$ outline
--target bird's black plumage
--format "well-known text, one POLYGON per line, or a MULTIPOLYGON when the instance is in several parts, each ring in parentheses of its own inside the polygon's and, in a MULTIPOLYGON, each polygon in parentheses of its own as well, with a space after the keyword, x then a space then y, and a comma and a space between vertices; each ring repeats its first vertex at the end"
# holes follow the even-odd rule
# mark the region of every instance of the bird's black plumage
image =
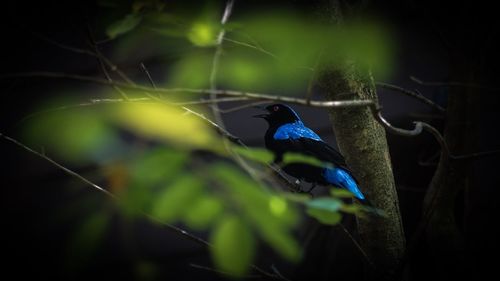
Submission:
POLYGON ((325 142, 313 131, 304 125, 302 121, 295 111, 286 105, 280 104, 274 104, 266 107, 267 114, 256 115, 256 117, 265 119, 269 125, 269 127, 265 134, 265 144, 268 149, 275 153, 275 163, 282 163, 285 152, 296 152, 312 156, 324 162, 332 164, 332 167, 325 168, 312 166, 305 164, 289 164, 284 167, 285 172, 297 178, 314 184, 329 185, 334 185, 348 189, 359 199, 364 199, 364 196, 358 188, 357 183, 347 165, 343 156, 336 150, 325 142))

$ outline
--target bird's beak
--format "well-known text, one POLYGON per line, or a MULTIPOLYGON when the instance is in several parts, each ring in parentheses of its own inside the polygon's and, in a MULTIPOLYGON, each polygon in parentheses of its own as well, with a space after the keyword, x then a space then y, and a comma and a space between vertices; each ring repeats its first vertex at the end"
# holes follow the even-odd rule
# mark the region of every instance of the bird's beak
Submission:
MULTIPOLYGON (((270 115, 268 114, 260 114, 252 116, 255 118, 259 118, 268 119, 266 118, 270 115)), ((265 108, 261 106, 256 105, 252 107, 259 109, 263 111, 268 111, 265 108)))
POLYGON ((260 115, 255 115, 252 117, 257 118, 261 118, 265 119, 270 115, 268 114, 258 114, 260 115))

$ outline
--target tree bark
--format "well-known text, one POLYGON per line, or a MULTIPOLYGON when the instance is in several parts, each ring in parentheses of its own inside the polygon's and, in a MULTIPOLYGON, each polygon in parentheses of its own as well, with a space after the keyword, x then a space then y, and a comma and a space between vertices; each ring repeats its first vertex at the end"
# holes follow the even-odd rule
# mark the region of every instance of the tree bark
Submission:
MULTIPOLYGON (((398 200, 384 128, 374 119, 370 109, 366 108, 347 109, 331 110, 330 115, 331 119, 341 153, 344 155, 355 176, 359 180, 361 190, 372 204, 386 213, 386 217, 372 215, 362 218, 358 218, 358 229, 361 240, 361 244, 380 272, 387 276, 393 276, 405 249, 405 241, 398 200)), ((351 64, 342 69, 330 70, 323 73, 320 83, 327 92, 328 98, 333 100, 350 99, 368 99, 377 100, 374 82, 369 73, 360 74, 355 65, 351 64)))
MULTIPOLYGON (((465 249, 463 231, 463 218, 457 216, 457 203, 464 198, 461 191, 467 193, 472 181, 472 175, 471 162, 462 160, 454 161, 442 154, 435 174, 424 199, 424 215, 430 216, 428 225, 426 229, 426 238, 437 269, 443 279, 456 278, 465 275, 465 249)), ((450 151, 454 155, 463 155, 475 151, 477 139, 477 128, 479 109, 480 92, 473 88, 462 87, 452 88, 449 93, 444 137, 450 151)), ((451 80, 456 81, 464 81, 464 83, 475 83, 475 73, 470 71, 478 68, 476 63, 461 63, 455 65, 451 80)))

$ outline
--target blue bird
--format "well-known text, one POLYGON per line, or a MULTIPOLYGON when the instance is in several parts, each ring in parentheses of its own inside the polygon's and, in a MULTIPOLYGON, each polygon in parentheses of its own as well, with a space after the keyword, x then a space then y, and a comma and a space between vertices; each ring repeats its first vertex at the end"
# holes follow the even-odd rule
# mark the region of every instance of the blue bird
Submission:
POLYGON ((294 152, 312 156, 322 161, 332 164, 332 167, 320 167, 304 163, 292 163, 284 166, 283 170, 289 174, 301 180, 312 183, 314 188, 316 184, 325 185, 331 185, 347 189, 357 198, 362 201, 365 201, 365 197, 360 190, 357 183, 347 165, 343 156, 336 150, 325 142, 313 131, 310 128, 306 127, 296 112, 288 106, 281 104, 274 104, 264 107, 268 114, 262 114, 253 116, 266 120, 269 126, 265 134, 265 144, 268 149, 274 152, 275 157, 274 162, 280 164, 283 160, 283 155, 287 152, 294 152))

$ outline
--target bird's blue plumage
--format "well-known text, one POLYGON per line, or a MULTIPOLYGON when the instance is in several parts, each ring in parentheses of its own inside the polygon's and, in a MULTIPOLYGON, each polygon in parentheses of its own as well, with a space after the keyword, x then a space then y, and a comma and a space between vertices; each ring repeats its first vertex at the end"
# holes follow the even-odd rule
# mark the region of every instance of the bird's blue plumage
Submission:
POLYGON ((267 114, 256 115, 255 117, 264 118, 269 125, 264 138, 266 147, 274 152, 275 156, 274 162, 280 164, 284 164, 283 170, 290 175, 310 183, 314 186, 318 184, 327 186, 331 185, 346 189, 353 193, 356 198, 365 201, 365 197, 361 192, 343 156, 335 149, 326 143, 312 130, 306 127, 296 112, 288 106, 281 104, 273 104, 266 107, 267 114), (294 152, 314 157, 323 162, 331 164, 326 168, 322 166, 311 165, 306 163, 283 163, 285 153, 294 152))
POLYGON ((318 141, 322 141, 320 137, 313 131, 307 127, 298 119, 296 122, 284 124, 277 129, 273 137, 276 140, 297 139, 301 138, 305 138, 312 139, 318 141))
POLYGON ((323 176, 330 184, 345 188, 351 192, 357 198, 363 200, 365 199, 364 195, 362 194, 353 178, 348 172, 343 169, 339 168, 325 168, 323 172, 323 176))

